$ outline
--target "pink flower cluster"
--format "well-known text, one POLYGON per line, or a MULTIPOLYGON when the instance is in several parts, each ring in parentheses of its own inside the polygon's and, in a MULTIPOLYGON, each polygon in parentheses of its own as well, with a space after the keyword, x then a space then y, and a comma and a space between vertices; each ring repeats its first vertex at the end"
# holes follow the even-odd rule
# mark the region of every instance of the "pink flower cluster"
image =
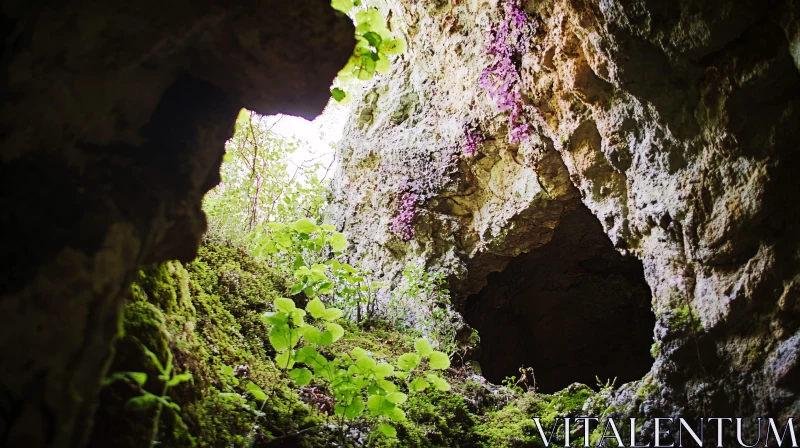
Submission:
POLYGON ((413 222, 418 213, 416 205, 419 198, 419 194, 408 192, 402 194, 398 207, 399 212, 392 221, 390 225, 390 230, 404 242, 410 241, 414 236, 413 222))
POLYGON ((509 112, 509 138, 512 143, 518 143, 529 136, 529 128, 522 118, 523 105, 519 91, 519 74, 512 58, 514 51, 524 30, 528 25, 528 18, 525 12, 521 10, 517 0, 506 0, 503 5, 505 20, 490 29, 487 37, 488 43, 485 53, 495 58, 493 63, 482 72, 479 79, 479 85, 488 90, 491 98, 495 100, 500 112, 509 112))

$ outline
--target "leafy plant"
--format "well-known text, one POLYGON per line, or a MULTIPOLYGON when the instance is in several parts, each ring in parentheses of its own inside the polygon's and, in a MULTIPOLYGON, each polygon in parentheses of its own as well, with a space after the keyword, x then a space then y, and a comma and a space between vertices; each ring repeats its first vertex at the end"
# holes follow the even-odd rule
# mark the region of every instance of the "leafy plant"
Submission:
POLYGON ((343 234, 335 231, 335 226, 325 224, 319 225, 310 219, 304 218, 292 223, 271 223, 267 225, 269 233, 258 236, 254 244, 256 254, 268 258, 288 271, 294 280, 290 293, 294 295, 302 292, 310 298, 321 297, 328 303, 341 306, 346 318, 354 318, 358 321, 372 318, 377 311, 377 290, 388 286, 388 284, 368 280, 368 274, 338 259, 344 256, 349 243, 343 234))
POLYGON ((157 443, 157 439, 162 411, 164 407, 170 409, 174 412, 177 419, 181 418, 179 413, 181 409, 179 405, 171 400, 168 394, 169 389, 182 383, 192 380, 192 374, 188 372, 179 374, 175 373, 172 354, 168 349, 166 364, 162 365, 157 356, 139 341, 137 344, 156 367, 159 372, 158 379, 164 383, 160 395, 154 394, 143 388, 149 376, 144 372, 116 372, 104 380, 104 386, 120 380, 125 381, 139 388, 140 395, 129 399, 125 405, 126 409, 137 410, 149 410, 155 408, 156 412, 153 422, 149 446, 154 447, 157 443))
POLYGON ((453 324, 453 312, 450 307, 450 291, 446 287, 446 279, 443 274, 436 272, 428 272, 422 264, 412 264, 405 267, 400 284, 392 293, 392 300, 388 308, 393 313, 390 318, 395 325, 407 319, 407 314, 416 313, 415 320, 435 342, 439 349, 449 354, 456 353, 457 347, 455 342, 456 328, 453 324))
POLYGON ((359 418, 367 411, 370 416, 378 421, 377 431, 388 437, 396 437, 396 431, 391 423, 404 420, 406 415, 401 405, 407 400, 407 395, 401 391, 393 378, 404 381, 407 390, 411 393, 421 392, 430 387, 440 390, 449 390, 450 386, 445 379, 431 371, 448 369, 451 362, 445 353, 433 350, 428 341, 420 338, 415 341, 415 351, 401 355, 394 363, 376 360, 366 350, 357 347, 332 359, 327 358, 320 351, 345 335, 343 327, 335 322, 344 315, 340 309, 325 306, 319 298, 312 299, 304 309, 297 308, 292 299, 280 298, 275 300, 275 311, 263 315, 264 322, 271 326, 269 333, 269 341, 278 353, 275 357, 276 364, 286 371, 298 387, 307 385, 314 381, 324 381, 330 386, 335 401, 334 414, 339 418, 339 425, 344 428, 346 422, 359 418))
MULTIPOLYGON (((356 45, 351 56, 345 66, 339 72, 331 92, 333 98, 338 102, 347 103, 351 98, 344 89, 353 84, 356 80, 365 81, 373 78, 375 73, 386 74, 390 68, 390 56, 405 53, 406 41, 401 37, 395 37, 388 28, 382 15, 377 8, 368 8, 357 11, 354 15, 356 27, 355 31, 356 45)), ((353 9, 362 5, 361 0, 332 0, 331 4, 333 8, 346 14, 351 14, 353 9)))

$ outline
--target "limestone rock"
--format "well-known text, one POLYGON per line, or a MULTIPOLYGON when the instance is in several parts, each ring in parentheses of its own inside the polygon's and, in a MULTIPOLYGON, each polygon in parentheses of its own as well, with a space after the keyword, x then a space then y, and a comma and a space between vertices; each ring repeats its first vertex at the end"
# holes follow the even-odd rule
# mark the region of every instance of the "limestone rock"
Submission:
POLYGON ((356 258, 386 279, 395 279, 404 265, 417 259, 449 275, 458 305, 486 286, 490 273, 502 271, 512 258, 546 245, 568 213, 585 204, 619 253, 641 259, 656 318, 653 368, 643 381, 622 388, 619 401, 650 416, 674 411, 687 415, 792 416, 800 412, 794 358, 798 321, 798 198, 800 162, 795 146, 800 135, 800 65, 798 55, 798 3, 793 1, 717 0, 707 2, 556 0, 522 2, 530 30, 513 50, 518 89, 530 137, 517 144, 509 141, 508 118, 479 84, 480 73, 495 60, 487 52, 489 30, 507 19, 503 0, 459 0, 420 2, 390 2, 394 25, 407 36, 409 51, 388 76, 375 81, 354 107, 354 117, 340 145, 333 217, 354 243, 356 258), (399 200, 407 190, 420 195, 413 239, 406 244, 388 230, 399 200))

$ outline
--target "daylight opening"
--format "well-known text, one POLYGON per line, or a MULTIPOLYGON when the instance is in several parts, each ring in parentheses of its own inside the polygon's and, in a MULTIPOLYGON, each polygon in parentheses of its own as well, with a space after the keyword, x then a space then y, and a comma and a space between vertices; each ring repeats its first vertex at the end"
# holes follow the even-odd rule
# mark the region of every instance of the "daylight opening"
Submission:
POLYGON ((487 285, 479 293, 468 298, 465 313, 465 320, 481 334, 480 364, 485 378, 497 384, 509 376, 520 377, 520 367, 532 367, 537 390, 547 393, 557 391, 575 382, 596 386, 598 377, 602 382, 616 378, 616 385, 642 378, 649 371, 653 361, 650 354, 655 318, 651 308, 651 293, 645 280, 641 263, 633 257, 624 257, 615 250, 598 221, 585 206, 563 217, 550 243, 513 259, 504 271, 490 274, 487 285))
POLYGON ((221 183, 205 196, 203 207, 208 219, 206 238, 233 243, 252 250, 254 235, 262 234, 270 222, 289 222, 304 218, 320 221, 329 196, 331 180, 335 170, 335 142, 340 140, 346 114, 344 108, 332 101, 322 114, 311 122, 299 117, 284 115, 263 116, 243 108, 237 119, 233 136, 226 144, 226 151, 221 170, 221 183))

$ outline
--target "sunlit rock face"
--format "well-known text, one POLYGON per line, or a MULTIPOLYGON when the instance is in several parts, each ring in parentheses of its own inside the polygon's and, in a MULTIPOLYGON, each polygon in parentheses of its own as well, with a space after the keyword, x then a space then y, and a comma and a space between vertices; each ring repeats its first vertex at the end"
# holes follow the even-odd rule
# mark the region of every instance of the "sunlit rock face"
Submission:
POLYGON ((320 112, 329 98, 328 86, 353 49, 353 24, 323 0, 218 2, 209 0, 197 2, 58 3, 20 2, 4 5, 5 45, 3 65, 6 82, 3 90, 0 224, 2 228, 0 290, 0 444, 10 446, 81 446, 87 436, 111 342, 118 329, 120 305, 138 265, 171 259, 192 260, 206 224, 200 207, 203 194, 219 181, 219 165, 239 109, 243 106, 263 114, 286 113, 312 117, 320 112))
POLYGON ((795 415, 800 411, 798 362, 800 350, 798 207, 800 159, 795 147, 800 133, 800 26, 797 3, 720 0, 704 2, 559 0, 531 1, 521 4, 528 28, 510 51, 527 137, 511 143, 508 113, 498 113, 498 104, 479 83, 480 75, 498 59, 485 53, 493 41, 487 34, 509 18, 504 1, 391 2, 392 25, 406 34, 410 50, 387 77, 375 81, 357 103, 338 153, 340 162, 332 214, 354 243, 356 258, 385 278, 395 279, 405 263, 418 259, 449 275, 457 303, 463 310, 466 298, 492 286, 491 272, 502 272, 513 258, 544 249, 568 214, 582 202, 597 219, 613 247, 623 255, 639 258, 652 295, 654 364, 643 381, 628 383, 617 394, 616 412, 643 415, 795 415), (413 238, 407 243, 389 230, 406 192, 418 195, 413 238))

